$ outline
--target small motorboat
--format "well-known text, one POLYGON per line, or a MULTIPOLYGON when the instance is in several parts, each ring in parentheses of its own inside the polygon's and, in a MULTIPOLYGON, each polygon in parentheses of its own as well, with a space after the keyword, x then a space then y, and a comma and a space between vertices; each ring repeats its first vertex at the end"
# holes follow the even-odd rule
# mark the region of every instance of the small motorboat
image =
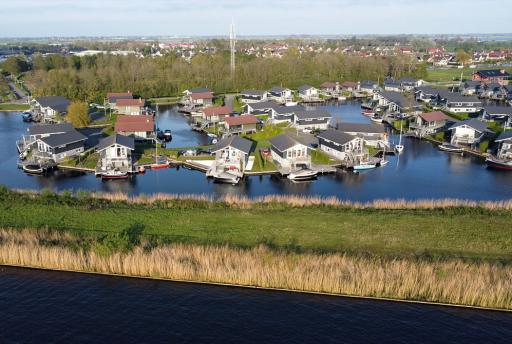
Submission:
POLYGON ((155 170, 167 168, 170 166, 169 162, 164 162, 160 163, 156 163, 149 165, 151 170, 155 170))
POLYGON ((171 130, 168 129, 164 131, 164 137, 165 141, 171 141, 172 139, 172 137, 171 130))
POLYGON ((512 170, 512 160, 506 160, 500 159, 493 157, 487 157, 485 161, 486 163, 488 168, 503 170, 512 170))
POLYGON ((381 167, 385 167, 384 166, 388 165, 389 161, 390 160, 386 160, 382 159, 379 163, 380 168, 381 167))
POLYGON ((463 148, 450 144, 449 144, 445 143, 447 144, 442 144, 438 146, 439 150, 440 150, 452 153, 463 153, 463 148))
POLYGON ((346 101, 347 99, 347 97, 343 96, 339 96, 338 99, 340 101, 346 101))
POLYGON ((402 153, 404 149, 404 145, 400 144, 396 145, 395 146, 395 150, 397 154, 401 154, 402 153))
POLYGON ((215 181, 222 183, 226 183, 234 185, 238 184, 239 180, 240 182, 240 177, 231 173, 227 172, 221 172, 217 174, 216 174, 213 176, 215 181))
POLYGON ((22 168, 25 173, 30 174, 43 174, 44 172, 44 170, 42 166, 38 164, 27 164, 22 166, 22 168))
POLYGON ((357 165, 356 165, 353 167, 354 171, 359 171, 372 169, 376 168, 376 164, 375 163, 367 162, 361 162, 357 165))
POLYGON ((298 105, 298 103, 293 101, 289 101, 284 104, 286 106, 294 106, 298 105))
POLYGON ((373 115, 374 116, 370 117, 370 120, 377 123, 381 123, 383 122, 383 118, 381 116, 373 115))
POLYGON ((318 172, 310 169, 308 168, 304 168, 290 173, 287 178, 293 181, 301 181, 310 180, 316 178, 318 172))
POLYGON ((29 112, 23 112, 22 115, 22 120, 25 122, 31 122, 32 120, 32 114, 29 112))
POLYGON ((123 172, 118 170, 111 170, 113 171, 108 171, 101 174, 100 176, 102 180, 110 180, 123 179, 127 179, 129 176, 127 172, 123 172))
POLYGON ((376 113, 372 110, 363 110, 362 113, 363 115, 368 116, 373 116, 371 117, 375 116, 376 113))

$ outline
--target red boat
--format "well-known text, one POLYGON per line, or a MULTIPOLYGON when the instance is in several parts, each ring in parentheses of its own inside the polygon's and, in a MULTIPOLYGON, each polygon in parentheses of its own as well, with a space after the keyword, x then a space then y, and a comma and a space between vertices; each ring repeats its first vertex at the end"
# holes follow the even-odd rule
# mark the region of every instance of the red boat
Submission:
POLYGON ((150 167, 152 170, 156 170, 161 169, 168 168, 170 164, 167 162, 165 163, 159 163, 151 164, 150 167))
POLYGON ((512 170, 512 160, 503 160, 495 158, 487 158, 486 161, 488 168, 503 170, 512 170))

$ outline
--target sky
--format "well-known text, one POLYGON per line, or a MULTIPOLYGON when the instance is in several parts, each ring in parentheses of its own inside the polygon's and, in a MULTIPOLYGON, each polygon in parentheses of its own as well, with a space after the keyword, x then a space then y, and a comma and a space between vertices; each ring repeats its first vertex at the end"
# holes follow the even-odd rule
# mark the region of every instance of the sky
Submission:
POLYGON ((512 0, 328 0, 158 0, 0 0, 0 37, 141 36, 208 36, 227 35, 231 19, 235 22, 237 34, 250 36, 306 34, 312 35, 363 34, 427 34, 512 33, 512 26, 509 18, 512 11, 512 0))

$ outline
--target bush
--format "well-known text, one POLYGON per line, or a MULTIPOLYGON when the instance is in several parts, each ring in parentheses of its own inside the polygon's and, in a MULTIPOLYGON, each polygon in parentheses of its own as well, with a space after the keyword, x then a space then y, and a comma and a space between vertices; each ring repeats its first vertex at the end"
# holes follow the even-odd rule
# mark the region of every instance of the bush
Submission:
POLYGON ((489 146, 489 140, 485 140, 481 142, 480 141, 479 148, 480 152, 481 152, 485 153, 487 150, 489 146))

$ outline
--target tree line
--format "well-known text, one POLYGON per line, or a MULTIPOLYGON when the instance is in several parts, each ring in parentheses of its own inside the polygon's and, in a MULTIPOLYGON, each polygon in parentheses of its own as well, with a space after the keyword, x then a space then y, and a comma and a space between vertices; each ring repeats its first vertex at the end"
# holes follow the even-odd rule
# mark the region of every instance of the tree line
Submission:
POLYGON ((406 56, 372 57, 365 58, 338 54, 299 54, 296 49, 291 49, 281 58, 258 58, 239 54, 237 58, 236 73, 231 77, 229 66, 229 52, 224 51, 214 54, 198 54, 189 62, 173 54, 151 58, 142 58, 135 56, 98 55, 81 57, 75 56, 50 55, 45 57, 35 54, 25 75, 25 79, 34 96, 53 95, 61 95, 73 100, 79 100, 91 102, 102 102, 108 91, 130 91, 139 96, 147 98, 178 95, 184 90, 191 87, 207 87, 218 93, 238 91, 245 88, 266 89, 276 85, 296 88, 303 84, 319 85, 325 81, 355 81, 368 79, 382 82, 385 76, 401 77, 406 76, 424 77, 426 73, 425 66, 417 63, 413 57, 406 56))

